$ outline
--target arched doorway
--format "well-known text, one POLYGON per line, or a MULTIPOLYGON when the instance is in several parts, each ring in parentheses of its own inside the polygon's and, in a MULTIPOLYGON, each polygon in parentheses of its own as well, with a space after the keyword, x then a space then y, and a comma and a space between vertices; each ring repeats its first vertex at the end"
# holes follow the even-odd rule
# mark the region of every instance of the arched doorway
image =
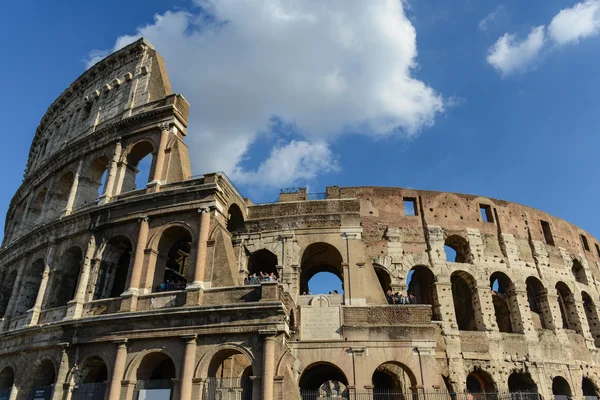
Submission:
POLYGON ((462 271, 457 271, 451 274, 451 284, 454 307, 458 329, 468 331, 485 330, 481 323, 481 310, 479 306, 479 300, 475 280, 469 273, 462 271))
POLYGON ((566 380, 566 379, 560 376, 555 376, 552 381, 552 392, 555 400, 566 400, 570 399, 572 394, 570 386, 566 380))
POLYGON ((469 263, 471 259, 470 249, 468 241, 464 238, 458 235, 452 235, 447 237, 444 244, 444 248, 446 256, 446 261, 450 262, 465 263, 469 263))
POLYGON ((14 383, 14 370, 10 367, 4 367, 0 373, 0 398, 9 399, 14 383))
POLYGON ((582 380, 582 391, 584 396, 586 400, 597 400, 598 398, 598 389, 592 380, 588 378, 584 377, 582 380))
POLYGON ((600 346, 600 323, 596 307, 591 297, 587 292, 583 291, 581 294, 582 296, 583 306, 588 324, 590 333, 597 348, 600 346))
POLYGON ((108 371, 105 363, 100 357, 92 357, 85 359, 79 368, 78 372, 75 376, 75 380, 72 395, 72 400, 103 400, 106 392, 106 385, 105 383, 108 379, 108 371))
POLYGON ((574 330, 578 333, 581 333, 579 320, 574 298, 573 294, 567 285, 563 282, 557 282, 556 287, 560 311, 562 320, 563 328, 574 330))
POLYGON ((245 400, 252 400, 252 381, 250 377, 253 376, 253 371, 251 361, 246 355, 235 349, 224 349, 216 353, 211 360, 208 369, 208 378, 204 390, 204 398, 213 399, 228 399, 227 395, 231 393, 236 393, 236 399, 245 400))
POLYGON ((56 378, 55 369, 53 364, 50 360, 46 359, 39 362, 35 368, 30 380, 26 384, 28 388, 27 394, 28 398, 32 398, 39 399, 50 400, 51 398, 56 378))
MULTIPOLYGON (((332 290, 315 290, 313 293, 313 288, 310 287, 309 283, 315 275, 322 273, 321 277, 326 277, 325 273, 332 274, 335 278, 328 280, 333 288, 334 283, 341 283, 342 290, 344 290, 343 283, 342 256, 338 250, 332 245, 327 243, 320 242, 311 244, 305 249, 301 260, 300 283, 300 293, 325 294, 332 290)), ((320 282, 311 282, 314 288, 320 282)))
POLYGON ((488 372, 481 370, 475 370, 468 375, 466 381, 466 387, 468 392, 472 394, 492 393, 496 393, 497 389, 492 377, 488 372))
POLYGON ((185 289, 190 272, 190 255, 192 243, 192 238, 190 232, 182 226, 174 226, 167 228, 162 234, 158 246, 158 253, 154 275, 154 280, 153 291, 164 291, 181 290, 185 289))
POLYGON ((41 282, 45 266, 43 259, 38 259, 30 266, 23 277, 18 300, 15 310, 15 316, 17 317, 25 314, 26 312, 34 307, 41 282))
POLYGON ((407 275, 408 293, 414 296, 416 304, 428 304, 432 306, 433 316, 433 320, 441 320, 441 316, 439 310, 439 305, 435 291, 435 277, 432 271, 428 267, 420 265, 422 266, 416 266, 411 269, 407 275))
POLYGON ((531 317, 535 330, 546 329, 550 329, 552 325, 551 324, 552 319, 550 313, 550 308, 547 297, 547 292, 542 283, 536 278, 531 276, 526 279, 526 287, 528 304, 531 312, 531 317))
POLYGON ((405 400, 409 400, 411 396, 406 397, 407 394, 416 393, 415 388, 417 384, 416 378, 410 369, 406 365, 393 361, 384 363, 378 366, 372 375, 373 395, 373 399, 384 400, 405 400))
POLYGON ((97 271, 94 287, 94 291, 93 300, 118 297, 125 292, 131 259, 132 245, 130 240, 124 236, 117 236, 110 239, 102 252, 100 264, 97 271))
POLYGON ((265 249, 261 249, 254 252, 250 255, 248 262, 248 272, 250 277, 255 277, 260 280, 260 278, 272 274, 278 279, 279 278, 277 268, 276 268, 278 260, 276 255, 270 251, 265 249))
POLYGON ((518 372, 514 371, 516 372, 511 373, 508 379, 508 387, 510 393, 537 393, 537 386, 533 380, 528 372, 518 372))
POLYGON ((173 380, 177 378, 175 365, 170 357, 166 354, 162 352, 152 352, 144 356, 137 370, 136 377, 137 382, 136 387, 137 396, 133 398, 150 398, 154 400, 169 400, 172 398, 173 384, 173 380))
POLYGON ((12 294, 14 285, 16 280, 17 272, 18 271, 14 270, 3 280, 0 295, 0 318, 4 317, 8 303, 12 294))
POLYGON ((307 398, 334 397, 338 399, 348 399, 348 381, 344 373, 336 366, 329 363, 321 362, 312 364, 305 368, 300 378, 299 385, 302 398, 307 398))
POLYGON ((520 314, 513 283, 507 275, 501 272, 495 272, 490 277, 490 287, 492 291, 492 297, 498 331, 506 333, 521 333, 521 327, 520 314))
POLYGON ((243 232, 245 227, 243 214, 241 210, 237 204, 232 204, 229 209, 228 212, 227 230, 233 234, 243 232))
POLYGON ((45 308, 52 308, 66 305, 68 301, 74 298, 80 270, 83 259, 83 254, 81 248, 74 246, 65 251, 59 259, 58 267, 52 276, 52 281, 48 288, 52 292, 48 298, 48 302, 45 308))

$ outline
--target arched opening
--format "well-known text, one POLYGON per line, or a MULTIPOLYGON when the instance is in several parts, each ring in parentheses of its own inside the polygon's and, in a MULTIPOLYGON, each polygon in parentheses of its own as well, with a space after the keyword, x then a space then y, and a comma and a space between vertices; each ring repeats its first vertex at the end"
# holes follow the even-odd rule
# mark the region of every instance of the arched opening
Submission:
POLYGON ((477 290, 475 280, 471 275, 463 271, 456 271, 451 276, 451 286, 456 319, 459 330, 471 331, 484 330, 481 320, 481 309, 478 307, 479 303, 477 290))
POLYGON ((4 317, 8 303, 11 297, 17 274, 17 270, 14 270, 6 277, 2 283, 2 286, 0 292, 0 318, 4 317))
POLYGON ((154 149, 152 143, 147 141, 143 141, 135 144, 131 149, 126 158, 126 163, 125 167, 121 192, 126 192, 138 189, 144 187, 149 181, 153 165, 153 155, 154 149))
POLYGON ((26 393, 28 392, 28 398, 30 398, 50 400, 56 378, 54 364, 49 360, 45 359, 36 364, 35 371, 31 378, 25 385, 28 386, 26 393))
POLYGON ((72 400, 104 399, 106 388, 105 382, 108 380, 108 373, 106 365, 102 359, 98 357, 90 357, 81 364, 75 377, 75 385, 72 394, 72 400))
POLYGON ((52 283, 48 288, 50 294, 46 308, 52 308, 66 305, 68 301, 74 298, 81 266, 83 259, 83 254, 81 249, 75 246, 70 248, 62 254, 59 260, 58 267, 52 275, 52 283))
POLYGON ((597 400, 598 398, 598 389, 591 379, 584 377, 582 380, 582 391, 584 396, 586 400, 597 400))
POLYGON ((475 370, 468 375, 466 381, 466 387, 468 392, 472 394, 489 393, 496 393, 497 389, 493 379, 490 374, 482 370, 475 370))
POLYGON ((192 242, 192 238, 190 232, 185 228, 181 226, 172 226, 163 231, 158 246, 158 251, 154 279, 154 291, 161 291, 182 290, 186 287, 190 264, 190 254, 192 242))
POLYGON ((28 268, 23 277, 18 301, 15 310, 15 317, 21 316, 34 307, 39 289, 45 266, 44 259, 38 259, 28 268))
POLYGON ((214 399, 225 398, 228 392, 236 392, 240 394, 239 400, 252 400, 252 382, 249 376, 253 376, 251 361, 245 354, 233 349, 225 349, 217 352, 211 359, 208 369, 208 379, 205 388, 205 394, 204 398, 214 399))
POLYGON ((27 217, 28 222, 29 226, 34 226, 42 222, 42 213, 47 194, 47 188, 42 188, 37 191, 35 196, 29 208, 29 211, 27 217))
POLYGON ((440 320, 439 310, 439 306, 435 292, 434 283, 435 285, 435 277, 432 271, 427 266, 416 266, 411 269, 407 275, 408 294, 414 296, 416 304, 428 304, 432 305, 433 311, 433 320, 440 320))
POLYGON ((127 281, 131 259, 132 245, 129 239, 123 236, 117 236, 109 240, 102 254, 100 263, 94 286, 94 300, 106 298, 111 298, 120 296, 126 289, 127 281))
POLYGON ((537 386, 533 380, 528 372, 514 372, 509 375, 508 381, 508 387, 510 393, 537 393, 537 386))
POLYGON ((574 277, 577 282, 587 285, 588 283, 584 267, 583 266, 577 259, 573 260, 573 264, 571 270, 574 277))
POLYGON ((173 379, 177 379, 175 365, 172 360, 167 354, 160 352, 152 352, 144 356, 137 370, 136 377, 137 382, 136 389, 138 396, 133 398, 143 398, 157 400, 170 400, 172 395, 173 383, 173 379))
POLYGON ((545 329, 550 329, 551 325, 547 321, 552 321, 547 296, 547 291, 539 280, 534 277, 528 277, 526 280, 526 287, 528 303, 531 313, 531 319, 536 330, 545 329))
POLYGON ((327 243, 320 242, 311 244, 305 249, 301 260, 300 283, 300 293, 325 294, 338 289, 333 289, 335 284, 341 284, 341 290, 344 290, 343 284, 342 257, 339 251, 333 246, 327 243), (329 284, 331 289, 327 290, 325 284, 329 284), (313 282, 313 277, 319 278, 313 282), (328 273, 332 275, 326 275, 321 273, 328 273), (323 275, 316 277, 320 273, 323 275))
MULTIPOLYGON (((415 377, 411 370, 406 366, 397 362, 386 362, 377 367, 372 376, 373 394, 373 398, 382 400, 387 399, 402 400, 406 399, 404 395, 411 392, 416 393, 415 388, 417 384, 415 377)), ((411 398, 409 396, 407 400, 411 398)))
POLYGON ((570 399, 571 395, 571 389, 568 383, 562 376, 557 376, 552 379, 552 392, 555 400, 566 400, 570 399))
POLYGON ((471 257, 469 244, 466 239, 460 236, 456 235, 452 235, 445 239, 444 247, 446 255, 446 261, 453 262, 464 263, 468 263, 471 261, 471 257))
POLYGON ((377 264, 373 264, 373 267, 375 272, 381 288, 384 294, 387 294, 388 291, 391 291, 391 278, 389 274, 386 269, 382 266, 377 264))
POLYGON ((300 378, 299 385, 302 397, 305 398, 315 398, 337 396, 348 398, 348 381, 344 373, 335 365, 323 362, 309 365, 303 372, 300 378))
MULTIPOLYGON (((8 238, 11 242, 17 232, 19 227, 23 226, 24 222, 23 219, 27 205, 28 199, 26 199, 19 205, 14 214, 11 220, 10 228, 9 226, 6 231, 8 238)), ((5 243, 9 243, 5 239, 5 243)))
POLYGON ((600 325, 597 310, 595 305, 590 295, 584 291, 580 294, 582 294, 583 307, 585 311, 586 317, 591 335, 594 340, 596 347, 600 347, 600 325))
POLYGON ((104 187, 105 183, 103 179, 108 168, 109 160, 107 157, 103 156, 95 159, 90 165, 82 177, 80 176, 75 204, 75 208, 85 207, 87 205, 95 203, 104 192, 104 187))
POLYGON ((63 215, 67 207, 69 198, 74 180, 74 173, 69 171, 63 174, 49 197, 48 204, 48 211, 47 213, 50 219, 56 218, 63 215))
POLYGON ((499 331, 507 333, 522 333, 520 317, 520 312, 518 307, 517 298, 514 289, 514 285, 508 276, 501 272, 495 272, 490 277, 490 287, 492 291, 492 298, 494 307, 497 326, 499 331))
POLYGON ((277 256, 270 251, 265 249, 255 251, 251 254, 248 261, 249 281, 251 283, 257 283, 262 278, 263 280, 272 275, 277 279, 279 278, 276 266, 278 261, 277 256))
POLYGON ((0 397, 5 399, 9 399, 10 395, 14 382, 14 370, 10 367, 5 367, 0 373, 0 397))
POLYGON ((578 333, 581 333, 578 315, 573 294, 567 285, 563 282, 557 282, 556 287, 559 306, 562 320, 563 328, 574 330, 578 333))
POLYGON ((227 229, 230 233, 239 233, 244 231, 245 227, 244 218, 241 210, 237 204, 232 204, 229 208, 228 214, 227 229))

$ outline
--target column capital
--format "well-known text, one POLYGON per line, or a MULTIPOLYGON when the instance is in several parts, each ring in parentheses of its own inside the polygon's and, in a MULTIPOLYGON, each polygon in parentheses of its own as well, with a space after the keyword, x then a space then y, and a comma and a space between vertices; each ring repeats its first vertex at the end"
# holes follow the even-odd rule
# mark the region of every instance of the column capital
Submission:
POLYGON ((170 131, 172 123, 170 122, 159 123, 158 128, 159 128, 161 132, 166 132, 170 131))
POLYGON ((189 335, 185 335, 181 336, 182 339, 188 343, 195 342, 196 342, 198 334, 191 334, 189 335))
POLYGON ((113 340, 113 343, 117 344, 118 347, 121 347, 126 346, 127 342, 128 344, 128 339, 126 338, 123 338, 119 339, 113 340))
POLYGON ((198 212, 201 214, 210 213, 212 211, 212 207, 208 206, 206 207, 202 207, 198 209, 198 212))
POLYGON ((274 340, 277 334, 277 330, 273 329, 266 329, 262 330, 259 330, 259 334, 265 336, 264 338, 265 340, 269 340, 273 339, 274 340))
POLYGON ((146 223, 148 222, 150 218, 148 216, 138 217, 138 222, 146 222, 146 223))

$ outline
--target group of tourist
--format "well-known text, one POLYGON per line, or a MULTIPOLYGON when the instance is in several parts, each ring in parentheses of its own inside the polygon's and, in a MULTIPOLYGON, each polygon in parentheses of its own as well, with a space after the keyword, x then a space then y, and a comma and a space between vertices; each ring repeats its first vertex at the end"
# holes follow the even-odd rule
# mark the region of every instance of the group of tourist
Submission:
POLYGON ((251 285, 258 284, 261 282, 277 282, 278 280, 277 276, 272 272, 268 274, 261 271, 260 271, 258 275, 255 273, 252 274, 248 277, 244 279, 244 284, 247 285, 251 285))
POLYGON ((167 280, 163 282, 162 282, 158 285, 157 290, 159 292, 182 290, 186 288, 186 281, 182 279, 180 279, 175 281, 173 280, 167 280))
POLYGON ((402 293, 398 292, 394 293, 391 289, 386 292, 386 297, 389 305, 390 304, 416 304, 416 299, 414 295, 408 293, 405 295, 402 293))

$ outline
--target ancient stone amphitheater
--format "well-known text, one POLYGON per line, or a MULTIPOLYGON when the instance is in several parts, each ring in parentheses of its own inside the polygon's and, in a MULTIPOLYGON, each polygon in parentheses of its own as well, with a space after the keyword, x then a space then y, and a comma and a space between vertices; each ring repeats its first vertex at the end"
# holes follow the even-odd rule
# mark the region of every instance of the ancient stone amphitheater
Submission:
POLYGON ((600 328, 598 319, 600 248, 597 240, 576 226, 538 210, 509 202, 478 196, 384 187, 327 187, 325 194, 307 194, 305 189, 282 190, 278 203, 253 204, 220 172, 193 177, 185 142, 189 104, 182 95, 172 93, 163 60, 148 41, 139 40, 102 60, 79 77, 48 109, 35 133, 23 181, 8 209, 0 261, 0 399, 255 399, 460 399, 541 396, 597 398, 600 328), (308 281, 320 272, 331 272, 343 282, 343 294, 308 294, 308 281), (387 290, 414 295, 413 304, 388 304, 387 290), (140 161, 151 160, 148 180, 140 184, 140 161), (277 280, 253 279, 251 275, 272 274, 277 280))

